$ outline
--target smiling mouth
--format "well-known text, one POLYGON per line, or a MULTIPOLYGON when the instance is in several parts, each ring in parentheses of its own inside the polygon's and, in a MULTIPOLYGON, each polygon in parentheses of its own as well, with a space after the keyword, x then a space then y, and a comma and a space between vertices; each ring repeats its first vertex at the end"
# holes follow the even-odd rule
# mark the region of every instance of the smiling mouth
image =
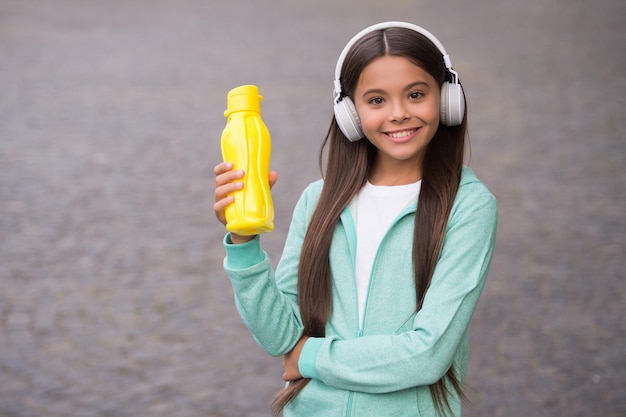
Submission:
POLYGON ((400 139, 405 138, 411 135, 417 131, 417 129, 409 129, 411 130, 407 130, 396 132, 390 132, 386 134, 389 136, 395 139, 400 139))

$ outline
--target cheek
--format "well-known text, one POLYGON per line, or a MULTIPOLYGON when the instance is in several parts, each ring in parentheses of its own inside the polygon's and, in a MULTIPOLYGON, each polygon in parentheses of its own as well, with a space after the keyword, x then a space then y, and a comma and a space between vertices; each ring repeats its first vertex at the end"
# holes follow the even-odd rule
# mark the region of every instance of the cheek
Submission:
POLYGON ((440 115, 440 100, 438 99, 434 99, 425 111, 424 117, 430 120, 434 123, 435 122, 439 123, 440 115))

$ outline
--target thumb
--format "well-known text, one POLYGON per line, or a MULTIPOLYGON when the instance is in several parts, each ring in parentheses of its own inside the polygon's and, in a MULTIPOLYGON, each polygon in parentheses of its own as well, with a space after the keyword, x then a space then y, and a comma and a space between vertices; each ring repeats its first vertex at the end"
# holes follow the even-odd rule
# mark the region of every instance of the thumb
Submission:
POLYGON ((269 184, 272 188, 277 181, 278 177, 278 175, 276 171, 270 171, 269 174, 269 184))

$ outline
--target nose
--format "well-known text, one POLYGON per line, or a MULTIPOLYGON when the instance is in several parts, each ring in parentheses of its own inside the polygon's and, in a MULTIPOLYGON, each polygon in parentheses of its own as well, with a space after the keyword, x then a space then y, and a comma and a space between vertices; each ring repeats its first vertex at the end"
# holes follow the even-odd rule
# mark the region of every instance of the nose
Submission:
POLYGON ((402 122, 410 118, 410 116, 405 102, 399 101, 394 101, 391 107, 389 116, 389 120, 393 122, 402 122))

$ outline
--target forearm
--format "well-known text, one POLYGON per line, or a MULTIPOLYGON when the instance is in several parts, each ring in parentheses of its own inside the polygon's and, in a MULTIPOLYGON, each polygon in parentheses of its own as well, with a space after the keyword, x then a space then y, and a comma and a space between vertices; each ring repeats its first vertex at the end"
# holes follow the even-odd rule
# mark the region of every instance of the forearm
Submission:
POLYGON ((233 287, 237 309, 243 321, 252 333, 261 347, 271 355, 278 356, 290 351, 302 334, 302 327, 296 302, 277 288, 274 278, 274 272, 267 254, 261 249, 258 237, 246 243, 240 244, 231 244, 228 235, 225 240, 225 246, 227 253, 224 263, 224 267, 229 276, 233 287))
POLYGON ((344 340, 333 337, 309 339, 302 350, 299 362, 299 369, 302 376, 322 380, 325 384, 341 389, 372 393, 384 393, 398 391, 412 387, 430 385, 436 382, 447 372, 454 360, 466 355, 467 341, 466 333, 456 328, 441 338, 433 338, 425 328, 397 334, 364 336, 359 338, 344 340))

